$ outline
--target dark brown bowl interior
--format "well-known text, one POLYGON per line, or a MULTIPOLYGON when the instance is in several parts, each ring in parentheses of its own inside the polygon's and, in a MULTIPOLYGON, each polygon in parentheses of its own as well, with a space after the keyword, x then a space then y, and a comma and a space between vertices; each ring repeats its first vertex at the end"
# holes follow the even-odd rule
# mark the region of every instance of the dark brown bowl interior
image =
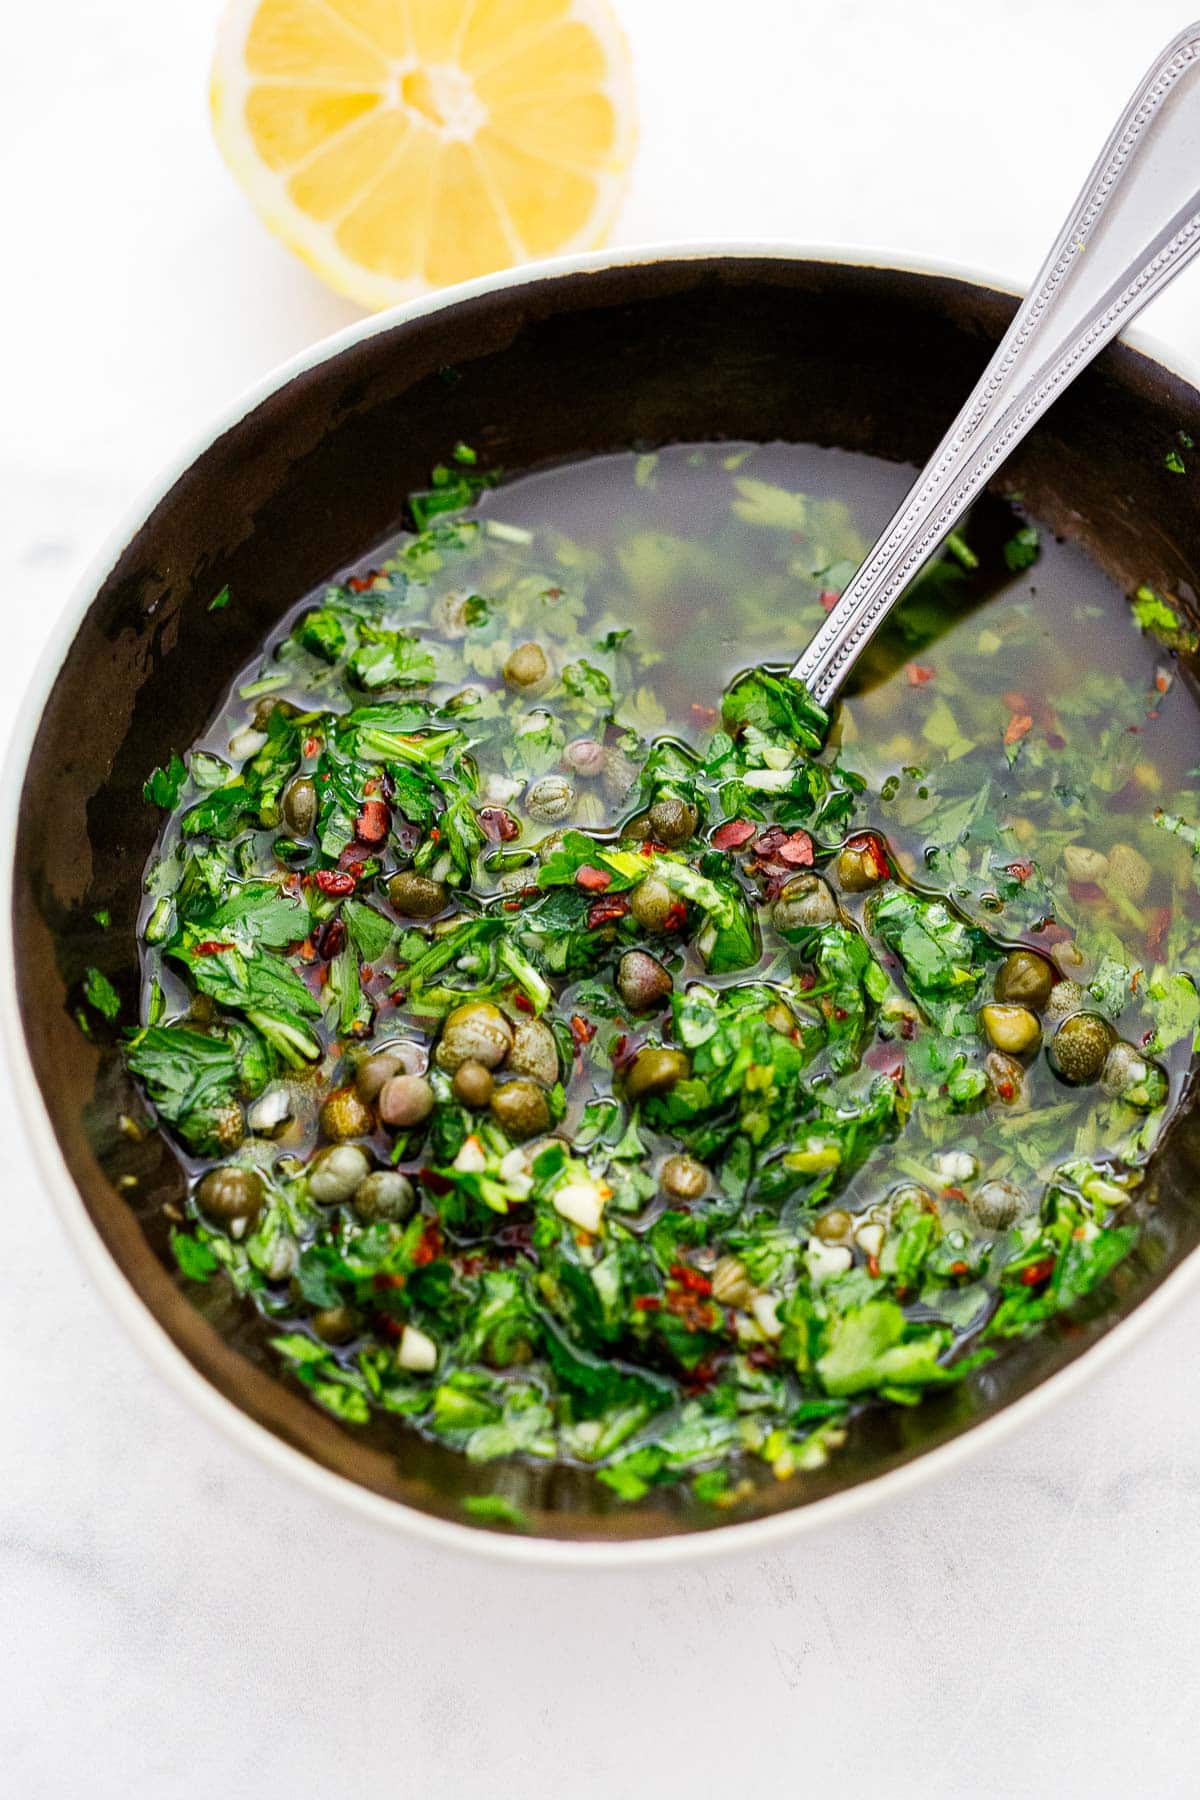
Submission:
MULTIPOLYGON (((1157 1203, 1139 1249, 1078 1318, 1017 1349, 940 1400, 865 1417, 826 1471, 765 1485, 734 1514, 701 1514, 672 1492, 622 1507, 590 1479, 569 1471, 477 1466, 390 1427, 358 1432, 323 1415, 267 1361, 254 1320, 219 1296, 185 1297, 171 1271, 162 1206, 183 1191, 175 1157, 155 1134, 133 1143, 117 1119, 145 1115, 112 1047, 88 1042, 74 1020, 84 970, 95 963, 113 979, 131 1021, 138 997, 134 915, 158 817, 140 796, 146 773, 202 732, 215 700, 287 606, 400 525, 405 497, 459 438, 508 471, 634 444, 722 438, 811 441, 919 464, 934 445, 1013 313, 1011 299, 953 279, 819 262, 730 258, 664 260, 535 281, 377 332, 288 383, 205 451, 137 532, 90 605, 56 680, 23 784, 14 891, 18 994, 32 1064, 64 1158, 112 1258, 179 1351, 226 1397, 262 1426, 328 1468, 423 1512, 461 1520, 464 1495, 500 1489, 525 1507, 546 1537, 624 1539, 690 1530, 801 1506, 908 1462, 997 1412, 1065 1366, 1141 1301, 1198 1243, 1200 1118, 1185 1108, 1154 1168, 1157 1203), (237 603, 211 614, 206 603, 227 583, 237 603), (113 915, 106 932, 92 918, 102 907, 113 915)), ((1144 580, 1193 603, 1200 564, 1200 523, 1189 484, 1163 471, 1163 455, 1181 426, 1200 438, 1200 394, 1142 355, 1118 347, 1081 377, 1004 473, 1036 517, 1085 546, 1126 588, 1144 580)))

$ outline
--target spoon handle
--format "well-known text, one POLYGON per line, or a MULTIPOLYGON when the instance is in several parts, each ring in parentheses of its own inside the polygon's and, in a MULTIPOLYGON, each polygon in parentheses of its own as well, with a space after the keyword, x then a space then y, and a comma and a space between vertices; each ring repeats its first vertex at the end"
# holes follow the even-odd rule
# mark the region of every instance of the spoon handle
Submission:
POLYGON ((1158 57, 1117 122, 1041 271, 973 392, 910 491, 791 672, 826 706, 832 701, 863 648, 1002 462, 1075 376, 1200 250, 1200 29, 1197 22, 1178 35, 1158 57))

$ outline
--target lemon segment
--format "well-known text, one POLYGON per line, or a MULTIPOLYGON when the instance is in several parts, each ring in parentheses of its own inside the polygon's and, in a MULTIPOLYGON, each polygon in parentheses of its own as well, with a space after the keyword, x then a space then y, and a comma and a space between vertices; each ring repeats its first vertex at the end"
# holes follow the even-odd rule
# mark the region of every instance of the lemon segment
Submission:
POLYGON ((214 132, 224 157, 265 222, 332 286, 369 307, 383 306, 532 257, 590 247, 602 241, 626 188, 636 132, 631 72, 625 43, 605 0, 231 0, 220 29, 211 80, 214 132))

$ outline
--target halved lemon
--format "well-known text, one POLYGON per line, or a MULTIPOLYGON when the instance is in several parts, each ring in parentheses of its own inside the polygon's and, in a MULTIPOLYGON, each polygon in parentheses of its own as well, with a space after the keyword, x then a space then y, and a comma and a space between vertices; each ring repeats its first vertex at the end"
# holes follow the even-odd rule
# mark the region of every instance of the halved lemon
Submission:
POLYGON ((602 241, 626 186, 636 132, 632 77, 624 36, 604 0, 231 0, 220 27, 210 91, 215 135, 228 164, 268 226, 335 288, 369 307, 377 307, 530 258, 591 247, 602 241))

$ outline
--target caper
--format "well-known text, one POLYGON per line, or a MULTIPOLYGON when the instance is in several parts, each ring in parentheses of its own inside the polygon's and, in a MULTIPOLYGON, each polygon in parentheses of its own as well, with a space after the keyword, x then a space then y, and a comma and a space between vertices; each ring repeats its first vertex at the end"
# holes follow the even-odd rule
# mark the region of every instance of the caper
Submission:
POLYGON ((1040 1041, 1041 1027, 1036 1014, 1023 1006, 1006 1004, 987 1004, 981 1008, 980 1019, 989 1040, 996 1049, 1013 1056, 1025 1054, 1035 1049, 1040 1041))
POLYGON ((546 775, 531 784, 525 796, 525 807, 531 819, 537 822, 554 824, 568 818, 574 808, 576 796, 574 787, 565 777, 557 775, 546 775))
POLYGON ((1013 1107, 1022 1106, 1028 1097, 1026 1071, 1022 1065, 1011 1056, 993 1050, 985 1058, 984 1069, 987 1080, 987 1097, 990 1103, 1013 1107))
POLYGON ((375 1122, 371 1111, 352 1087, 342 1087, 331 1091, 320 1108, 319 1122, 322 1133, 330 1140, 337 1142, 367 1135, 374 1129, 375 1122))
POLYGON ((1061 980, 1053 984, 1045 1008, 1046 1022, 1052 1025, 1087 1007, 1089 997, 1085 989, 1077 982, 1070 980, 1061 980))
POLYGON ((771 918, 774 928, 783 936, 824 926, 838 917, 838 907, 833 895, 821 877, 810 872, 791 877, 783 886, 772 907, 771 918))
POLYGON ((888 869, 886 857, 878 843, 872 836, 852 838, 838 854, 835 866, 836 878, 840 887, 846 891, 854 893, 867 891, 886 878, 888 869))
POLYGON ((400 1058, 386 1051, 369 1055, 358 1066, 355 1076, 355 1090, 362 1101, 369 1104, 377 1099, 382 1089, 390 1079, 404 1072, 404 1066, 400 1058))
POLYGON ((263 696, 258 701, 252 713, 252 724, 256 730, 266 731, 273 716, 277 714, 284 718, 292 718, 298 716, 300 709, 292 702, 276 696, 263 696))
POLYGON ((243 1108, 235 1099, 222 1105, 217 1113, 214 1125, 214 1134, 219 1149, 224 1153, 228 1153, 239 1148, 245 1136, 243 1108))
POLYGON ((320 1152, 308 1165, 307 1186, 309 1197, 318 1203, 326 1205, 339 1204, 349 1200, 370 1172, 370 1160, 358 1145, 344 1144, 332 1146, 320 1152))
POLYGON ((213 1219, 225 1225, 248 1223, 257 1218, 265 1203, 266 1191, 262 1177, 256 1170, 237 1166, 229 1166, 215 1169, 206 1174, 199 1186, 198 1199, 202 1210, 213 1219))
POLYGON ((354 1308, 345 1303, 321 1309, 312 1314, 311 1324, 314 1331, 325 1342, 336 1344, 344 1343, 354 1336, 359 1328, 359 1317, 354 1308))
POLYGON ((404 870, 393 875, 387 883, 388 897, 395 910, 404 916, 420 919, 432 918, 444 910, 449 900, 449 891, 445 883, 431 879, 412 870, 404 870))
POLYGON ((382 1221, 402 1222, 408 1218, 415 1208, 416 1198, 412 1182, 406 1175, 394 1170, 379 1170, 368 1174, 353 1191, 353 1205, 355 1213, 363 1223, 370 1224, 382 1221))
POLYGON ((1073 1012, 1058 1027, 1048 1048, 1052 1066, 1061 1078, 1075 1085, 1088 1084, 1099 1077, 1114 1043, 1115 1034, 1109 1022, 1096 1012, 1073 1012))
POLYGON ((542 1020, 527 1019, 519 1022, 514 1031, 512 1044, 505 1062, 505 1070, 530 1077, 548 1088, 553 1085, 559 1078, 559 1055, 553 1032, 542 1020))
POLYGON ((623 955, 618 966, 616 984, 623 1002, 633 1013, 655 1010, 664 1004, 673 991, 673 982, 669 971, 649 952, 642 950, 630 950, 623 955))
POLYGON ((425 1076, 402 1074, 391 1078, 379 1093, 379 1113, 384 1123, 394 1129, 411 1129, 423 1124, 433 1111, 435 1100, 433 1088, 425 1076))
POLYGON ((1115 890, 1136 904, 1144 898, 1151 882, 1153 871, 1150 862, 1134 847, 1124 842, 1112 845, 1108 859, 1108 883, 1110 890, 1115 890))
POLYGON ((492 1096, 494 1081, 491 1070, 478 1060, 468 1060, 460 1065, 453 1077, 452 1088, 455 1098, 462 1104, 474 1110, 481 1109, 489 1104, 492 1096))
POLYGON ((492 1116, 509 1137, 520 1140, 545 1132, 550 1122, 549 1110, 544 1090, 534 1082, 524 1078, 519 1078, 495 1087, 490 1104, 492 1116))
POLYGON ((988 1230, 1006 1229, 1017 1221, 1028 1209, 1025 1195, 1011 1183, 994 1178, 982 1184, 968 1196, 968 1207, 978 1224, 988 1230))
POLYGON ((594 779, 604 772, 606 754, 604 746, 596 740, 587 738, 578 738, 567 744, 563 753, 563 761, 572 772, 583 779, 594 779))
POLYGON ((735 1256, 728 1254, 719 1259, 712 1272, 712 1297, 719 1305, 742 1309, 748 1308, 753 1295, 753 1290, 744 1264, 735 1256))
POLYGON ((1068 878, 1077 882, 1098 883, 1104 880, 1109 872, 1109 859, 1105 854, 1087 846, 1067 845, 1063 851, 1063 861, 1068 878))
POLYGON ((645 930, 656 933, 668 930, 677 913, 677 897, 659 875, 649 874, 630 892, 630 912, 637 923, 645 930))
POLYGON ((686 1154, 676 1154, 667 1158, 659 1172, 659 1184, 662 1191, 668 1198, 688 1201, 700 1198, 708 1188, 709 1174, 704 1165, 686 1154))
POLYGON ((510 1051, 513 1041, 513 1030, 504 1014, 490 1001, 465 1002, 452 1010, 446 1019, 436 1053, 437 1065, 452 1074, 466 1061, 476 1061, 491 1069, 498 1067, 510 1051))
POLYGON ((313 828, 317 811, 317 796, 315 784, 310 776, 301 774, 294 777, 285 786, 281 799, 281 813, 287 828, 298 837, 307 837, 313 828))
POLYGON ((698 810, 694 805, 675 795, 663 794, 650 806, 646 819, 648 834, 655 841, 669 847, 680 845, 695 835, 699 821, 698 810))
POLYGON ((625 1077, 626 1094, 632 1100, 670 1092, 680 1081, 689 1078, 691 1070, 690 1060, 684 1052, 675 1049, 648 1047, 639 1051, 630 1065, 625 1077))
POLYGON ((841 1208, 828 1211, 817 1218, 813 1225, 814 1234, 824 1243, 837 1245, 845 1242, 852 1232, 854 1225, 853 1215, 841 1208))
POLYGON ((544 681, 549 672, 549 662, 543 647, 535 641, 528 641, 514 648, 503 665, 503 675, 506 682, 513 686, 524 688, 533 687, 544 681))
POLYGON ((1151 1111, 1165 1103, 1169 1090, 1169 1080, 1165 1070, 1157 1063, 1145 1057, 1132 1045, 1119 1041, 1110 1050, 1104 1063, 1101 1076, 1105 1092, 1142 1111, 1151 1111))
POLYGON ((1039 1012, 1046 1006, 1055 983, 1055 974, 1049 963, 1036 953, 1019 948, 1009 954, 997 973, 994 984, 995 996, 998 1002, 1026 1007, 1039 1012))

